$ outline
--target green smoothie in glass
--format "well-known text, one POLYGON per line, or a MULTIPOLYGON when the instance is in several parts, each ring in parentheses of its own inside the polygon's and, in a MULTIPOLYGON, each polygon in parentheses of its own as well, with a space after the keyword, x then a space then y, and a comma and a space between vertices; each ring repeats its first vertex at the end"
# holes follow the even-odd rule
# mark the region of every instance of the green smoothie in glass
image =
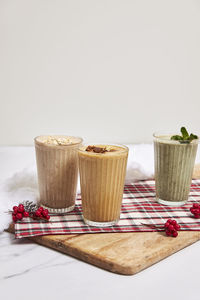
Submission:
POLYGON ((159 203, 167 205, 176 206, 180 206, 186 203, 189 195, 192 176, 196 155, 199 139, 196 135, 191 134, 189 135, 186 129, 182 126, 181 131, 182 135, 159 134, 154 134, 154 147, 155 169, 155 176, 156 198, 159 203))

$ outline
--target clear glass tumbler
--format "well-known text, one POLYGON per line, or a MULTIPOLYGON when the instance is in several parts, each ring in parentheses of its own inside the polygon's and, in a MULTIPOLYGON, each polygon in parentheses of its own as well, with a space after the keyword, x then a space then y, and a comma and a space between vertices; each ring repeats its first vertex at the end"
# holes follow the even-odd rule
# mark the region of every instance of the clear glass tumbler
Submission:
POLYGON ((81 185, 81 193, 83 212, 83 216, 85 223, 89 225, 102 227, 111 226, 117 223, 120 217, 121 204, 122 202, 125 177, 127 164, 128 152, 128 148, 122 145, 98 145, 100 144, 94 146, 97 147, 108 148, 112 150, 104 153, 95 153, 86 151, 86 146, 81 147, 78 152, 79 158, 80 181, 81 185))
POLYGON ((159 203, 172 206, 180 206, 186 203, 188 199, 189 195, 192 177, 195 161, 198 144, 198 139, 193 141, 189 143, 180 143, 179 141, 171 140, 171 136, 174 134, 157 133, 152 136, 154 136, 154 149, 155 171, 155 176, 156 198, 159 203))
POLYGON ((76 196, 78 173, 78 149, 82 143, 82 139, 77 137, 73 137, 57 135, 55 136, 50 136, 52 140, 55 139, 68 139, 70 143, 58 145, 60 144, 47 143, 49 136, 39 136, 35 138, 35 146, 37 166, 38 178, 39 189, 40 197, 40 204, 44 207, 48 208, 49 212, 61 213, 68 212, 74 209, 76 196))

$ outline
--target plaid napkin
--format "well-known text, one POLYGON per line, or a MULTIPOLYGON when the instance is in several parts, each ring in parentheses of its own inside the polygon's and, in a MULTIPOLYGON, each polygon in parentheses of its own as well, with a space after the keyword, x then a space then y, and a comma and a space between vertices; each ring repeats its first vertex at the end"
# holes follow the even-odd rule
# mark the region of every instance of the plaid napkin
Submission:
POLYGON ((188 203, 180 207, 171 207, 159 204, 155 200, 155 182, 148 180, 146 181, 141 181, 125 186, 124 191, 123 200, 120 219, 117 225, 103 228, 90 226, 85 224, 82 219, 81 195, 78 195, 75 209, 70 213, 59 215, 51 214, 50 222, 32 220, 31 218, 25 218, 21 221, 15 224, 15 232, 16 238, 44 235, 63 234, 99 233, 134 232, 138 232, 157 231, 158 229, 147 226, 148 224, 150 225, 163 226, 168 218, 175 218, 181 227, 181 230, 187 230, 196 231, 200 230, 200 219, 195 219, 190 212, 189 208, 190 208, 193 202, 200 202, 200 180, 193 180, 192 182, 190 195, 188 203))

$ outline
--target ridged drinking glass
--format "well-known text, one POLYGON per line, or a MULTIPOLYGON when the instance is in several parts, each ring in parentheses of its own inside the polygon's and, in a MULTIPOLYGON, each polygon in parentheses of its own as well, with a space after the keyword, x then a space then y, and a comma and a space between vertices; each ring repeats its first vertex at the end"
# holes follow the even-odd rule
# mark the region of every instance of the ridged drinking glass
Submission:
POLYGON ((49 209, 50 212, 61 213, 70 211, 74 209, 76 196, 78 173, 78 149, 82 142, 81 138, 65 136, 56 135, 50 137, 61 138, 69 138, 73 142, 65 145, 55 145, 46 143, 43 141, 49 137, 47 136, 40 136, 35 138, 35 146, 37 166, 38 177, 38 181, 40 197, 39 201, 41 205, 49 209))
POLYGON ((180 206, 186 203, 188 199, 189 195, 193 171, 194 167, 198 144, 199 140, 194 140, 189 143, 180 143, 179 141, 171 140, 170 138, 173 134, 160 133, 156 133, 154 136, 154 149, 155 171, 155 176, 156 198, 159 203, 167 205, 176 206, 180 206))
POLYGON ((85 152, 86 147, 80 148, 78 152, 79 158, 80 181, 81 185, 81 193, 83 212, 83 216, 85 223, 94 226, 101 226, 99 227, 111 226, 117 223, 120 217, 121 204, 122 202, 125 177, 127 164, 128 152, 128 148, 122 145, 105 145, 111 147, 116 147, 117 151, 103 153, 85 152))

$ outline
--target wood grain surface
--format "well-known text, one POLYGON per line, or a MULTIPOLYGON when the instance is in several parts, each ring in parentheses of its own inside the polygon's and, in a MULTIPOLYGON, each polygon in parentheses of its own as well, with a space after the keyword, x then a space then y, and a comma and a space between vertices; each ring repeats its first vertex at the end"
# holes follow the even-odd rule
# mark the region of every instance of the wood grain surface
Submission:
MULTIPOLYGON (((116 273, 126 275, 132 275, 154 264, 180 250, 194 243, 200 239, 200 232, 191 232, 179 232, 178 238, 166 237, 163 232, 121 233, 110 233, 90 234, 68 235, 53 235, 34 237, 28 238, 32 241, 42 245, 72 256, 106 270, 116 273)), ((200 164, 196 164, 194 169, 193 178, 200 179, 200 164)), ((14 232, 14 228, 12 224, 7 231, 14 232)))
MULTIPOLYGON (((32 241, 72 256, 91 264, 112 272, 125 275, 132 275, 154 264, 187 246, 192 244, 200 239, 200 232, 188 232, 179 232, 178 238, 166 237, 163 232, 121 233, 110 233, 90 234, 68 235, 54 235, 34 237, 28 238, 32 241)), ((14 231, 10 229, 9 231, 14 231)))

